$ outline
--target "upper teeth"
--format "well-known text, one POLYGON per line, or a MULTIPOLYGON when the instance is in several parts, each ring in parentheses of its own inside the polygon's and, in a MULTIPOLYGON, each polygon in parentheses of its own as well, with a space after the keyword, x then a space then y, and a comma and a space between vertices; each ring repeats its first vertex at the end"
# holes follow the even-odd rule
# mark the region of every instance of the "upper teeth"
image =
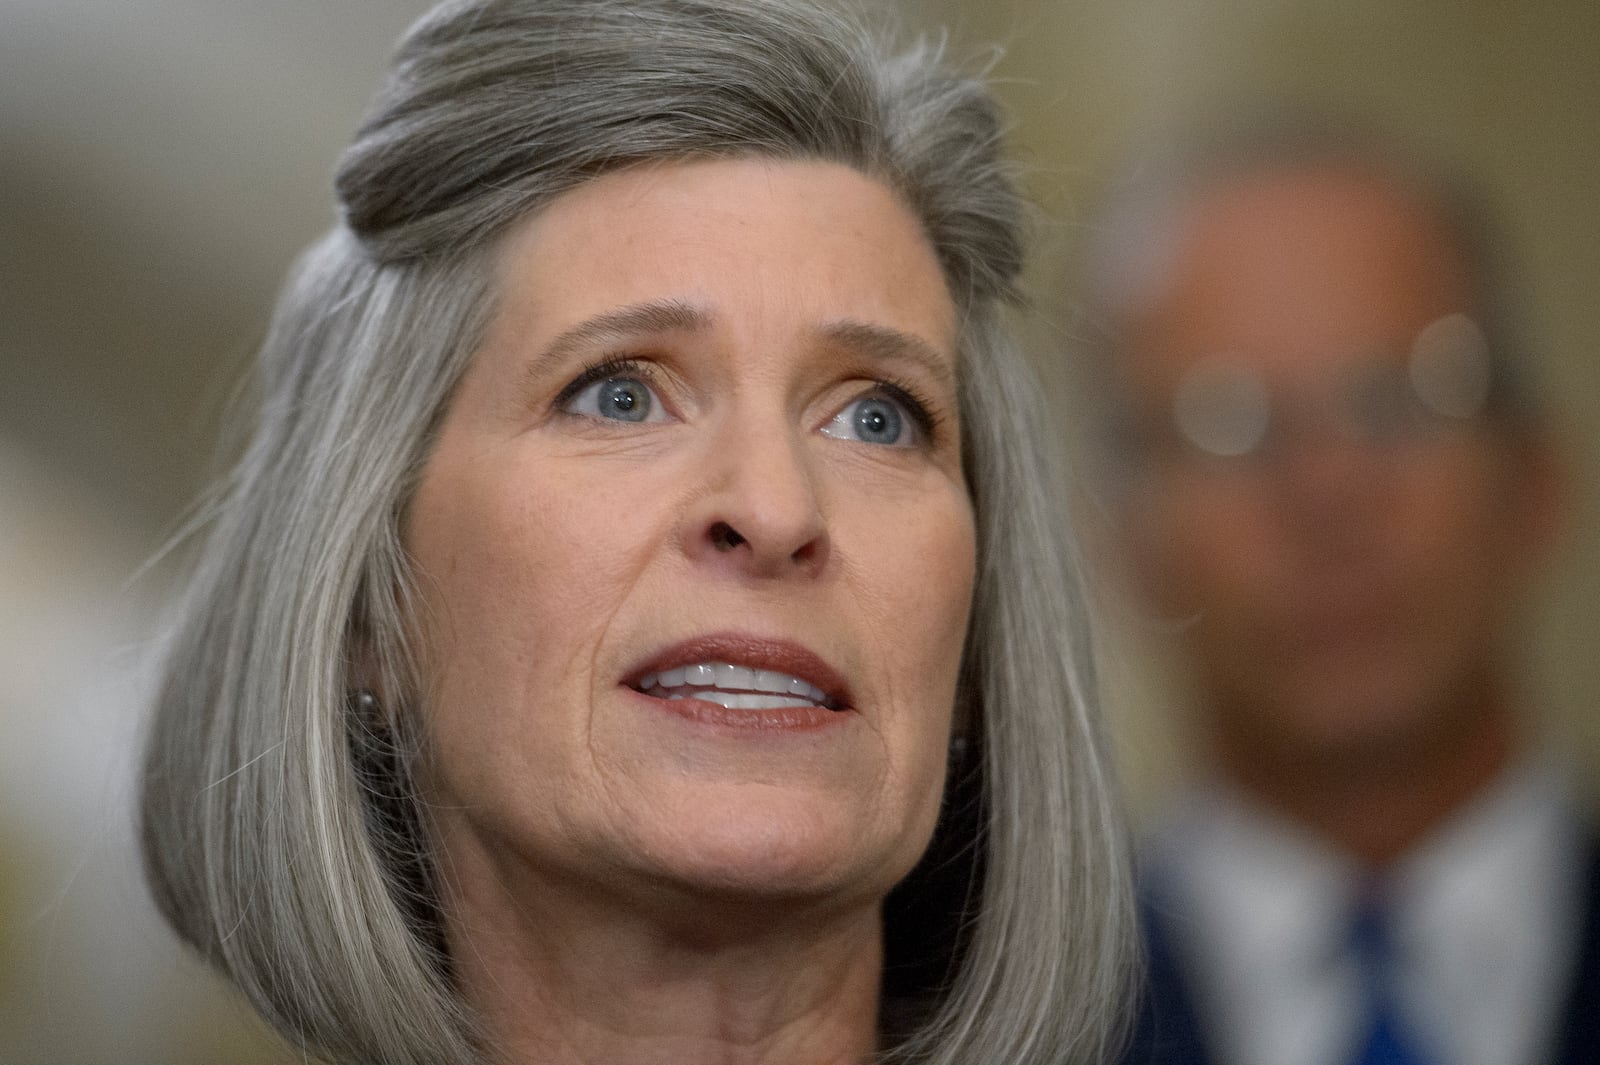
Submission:
POLYGON ((712 701, 731 708, 755 709, 828 704, 828 694, 806 681, 784 673, 719 662, 705 662, 675 668, 647 675, 639 683, 639 689, 664 698, 694 698, 712 701))

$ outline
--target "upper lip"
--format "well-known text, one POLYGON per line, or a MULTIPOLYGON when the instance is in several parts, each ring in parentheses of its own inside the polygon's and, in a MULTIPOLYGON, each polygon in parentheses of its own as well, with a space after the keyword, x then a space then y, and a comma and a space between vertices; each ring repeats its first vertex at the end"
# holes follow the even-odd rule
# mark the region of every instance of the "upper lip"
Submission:
POLYGON ((719 662, 788 674, 807 682, 826 694, 829 706, 842 710, 853 705, 849 687, 843 676, 819 654, 800 644, 790 640, 739 633, 713 633, 682 640, 656 651, 629 671, 623 683, 636 688, 646 676, 678 667, 707 662, 719 662))

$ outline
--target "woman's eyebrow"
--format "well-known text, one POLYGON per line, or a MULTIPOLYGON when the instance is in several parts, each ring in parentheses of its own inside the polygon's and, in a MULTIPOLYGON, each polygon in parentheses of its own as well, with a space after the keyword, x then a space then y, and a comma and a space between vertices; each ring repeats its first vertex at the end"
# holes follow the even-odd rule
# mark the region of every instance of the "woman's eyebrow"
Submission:
POLYGON ((703 333, 711 328, 713 316, 706 310, 679 299, 662 299, 623 306, 591 317, 557 335, 529 364, 525 376, 536 379, 543 369, 564 363, 586 349, 643 335, 671 332, 703 333))
POLYGON ((952 392, 956 390, 955 370, 952 359, 922 337, 887 326, 854 320, 842 320, 824 324, 816 332, 826 344, 847 350, 872 362, 896 362, 909 363, 928 373, 939 386, 952 392))
MULTIPOLYGON (((674 332, 705 333, 713 327, 712 312, 680 299, 661 299, 624 306, 591 317, 557 335, 528 365, 522 376, 529 381, 539 380, 550 367, 561 366, 589 348, 644 335, 674 332)), ((956 385, 953 360, 923 338, 888 326, 850 319, 824 323, 815 332, 824 344, 849 351, 871 362, 908 362, 930 375, 937 384, 954 392, 956 385)))

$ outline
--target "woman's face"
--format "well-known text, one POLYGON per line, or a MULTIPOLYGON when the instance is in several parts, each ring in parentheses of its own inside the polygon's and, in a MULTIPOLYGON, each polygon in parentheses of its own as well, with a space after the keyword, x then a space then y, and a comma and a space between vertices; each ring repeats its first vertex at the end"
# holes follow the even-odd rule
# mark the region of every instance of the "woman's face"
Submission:
POLYGON ((500 259, 498 315, 451 402, 407 519, 406 540, 420 578, 424 721, 431 746, 421 782, 459 893, 492 883, 533 899, 560 890, 682 900, 684 894, 875 904, 921 855, 937 813, 974 572, 975 527, 960 462, 954 307, 919 223, 884 186, 842 165, 728 159, 641 168, 602 177, 562 197, 511 234, 500 259))

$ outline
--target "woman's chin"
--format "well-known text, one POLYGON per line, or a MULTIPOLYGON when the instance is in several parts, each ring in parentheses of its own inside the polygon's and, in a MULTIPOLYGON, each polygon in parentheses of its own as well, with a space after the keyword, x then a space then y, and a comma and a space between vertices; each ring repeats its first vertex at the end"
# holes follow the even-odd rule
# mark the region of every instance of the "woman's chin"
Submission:
POLYGON ((770 797, 748 797, 736 806, 708 804, 708 814, 692 825, 665 825, 661 843, 646 850, 644 865, 656 869, 661 879, 683 891, 730 903, 740 901, 852 904, 880 898, 915 864, 916 853, 906 853, 905 833, 887 833, 879 826, 863 825, 851 809, 818 809, 814 801, 801 810, 770 797))

